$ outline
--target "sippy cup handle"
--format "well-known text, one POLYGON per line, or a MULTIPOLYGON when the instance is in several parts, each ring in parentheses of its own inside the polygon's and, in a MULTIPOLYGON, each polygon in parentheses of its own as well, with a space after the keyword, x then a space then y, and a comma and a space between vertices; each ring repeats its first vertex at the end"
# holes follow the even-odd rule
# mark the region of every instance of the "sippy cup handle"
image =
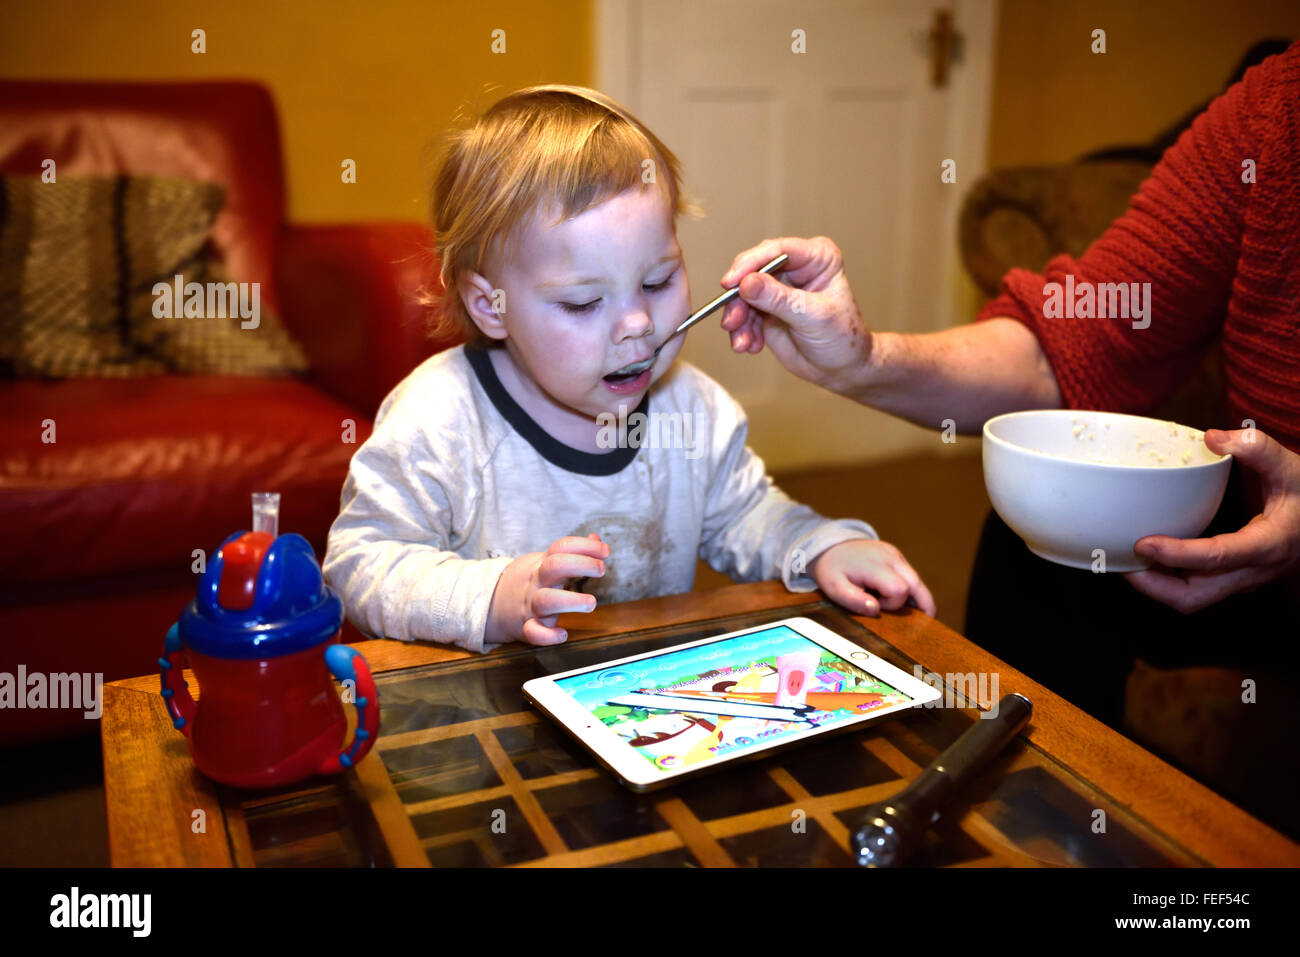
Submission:
POLYGON ((196 704, 188 689, 188 683, 183 680, 181 669, 172 660, 175 655, 182 650, 182 644, 179 634, 178 623, 174 623, 169 629, 165 638, 164 656, 159 658, 161 689, 161 694, 165 701, 167 709, 173 720, 174 727, 179 730, 188 738, 191 732, 191 721, 196 709, 196 704))
POLYGON ((352 647, 342 644, 332 644, 324 651, 325 661, 330 671, 336 679, 352 682, 355 694, 354 704, 357 710, 357 725, 351 746, 345 748, 337 755, 326 760, 317 771, 323 774, 336 773, 343 768, 352 767, 366 755, 373 745, 377 734, 379 722, 379 706, 377 690, 365 658, 352 647))

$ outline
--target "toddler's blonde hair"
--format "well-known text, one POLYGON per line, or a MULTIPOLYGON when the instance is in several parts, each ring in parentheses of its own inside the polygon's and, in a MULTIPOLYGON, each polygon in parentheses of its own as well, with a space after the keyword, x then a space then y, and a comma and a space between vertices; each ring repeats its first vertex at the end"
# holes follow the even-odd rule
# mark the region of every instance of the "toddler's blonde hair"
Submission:
POLYGON ((680 162, 648 128, 614 100, 594 90, 576 86, 544 85, 519 90, 496 103, 471 127, 447 135, 433 187, 431 206, 442 285, 441 295, 428 300, 437 306, 431 327, 435 336, 449 338, 459 331, 473 341, 487 339, 471 319, 460 298, 459 276, 465 269, 481 273, 489 252, 503 253, 530 219, 557 204, 561 212, 557 224, 631 188, 651 184, 665 191, 674 218, 694 209, 682 191, 680 162))

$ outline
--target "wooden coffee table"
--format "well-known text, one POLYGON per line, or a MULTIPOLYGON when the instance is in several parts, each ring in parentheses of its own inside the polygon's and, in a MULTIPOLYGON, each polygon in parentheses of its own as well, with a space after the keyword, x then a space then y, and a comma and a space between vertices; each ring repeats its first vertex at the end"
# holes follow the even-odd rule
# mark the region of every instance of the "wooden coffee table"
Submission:
POLYGON ((969 788, 961 811, 938 823, 913 863, 919 866, 1300 866, 1300 846, 930 618, 914 610, 873 619, 852 617, 815 594, 791 594, 777 581, 601 607, 588 616, 564 616, 570 642, 550 649, 511 645, 483 657, 434 645, 377 640, 358 643, 377 677, 382 709, 380 736, 372 753, 351 772, 259 794, 213 784, 193 768, 186 740, 171 726, 154 675, 107 684, 102 726, 110 853, 114 866, 271 866, 282 865, 729 866, 852 865, 849 836, 864 807, 898 791, 975 719, 978 708, 955 694, 956 707, 915 710, 895 720, 840 735, 648 794, 629 793, 560 730, 524 702, 519 689, 527 679, 799 614, 814 618, 910 673, 915 662, 938 674, 997 673, 999 695, 1018 691, 1035 702, 1032 724, 969 788))

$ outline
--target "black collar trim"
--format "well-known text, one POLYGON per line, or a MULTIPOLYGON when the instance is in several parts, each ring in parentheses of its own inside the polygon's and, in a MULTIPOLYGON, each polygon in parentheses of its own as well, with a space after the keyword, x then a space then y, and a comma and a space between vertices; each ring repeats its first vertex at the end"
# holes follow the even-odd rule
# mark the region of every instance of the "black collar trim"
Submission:
MULTIPOLYGON (((517 432, 547 461, 565 470, 579 474, 597 476, 611 475, 620 472, 632 462, 638 451, 638 446, 619 447, 607 453, 590 453, 575 449, 555 439, 533 420, 528 414, 509 394, 500 380, 492 364, 488 347, 477 345, 466 345, 464 352, 479 382, 498 411, 517 432)), ((635 411, 648 417, 650 409, 650 397, 648 391, 635 411)))

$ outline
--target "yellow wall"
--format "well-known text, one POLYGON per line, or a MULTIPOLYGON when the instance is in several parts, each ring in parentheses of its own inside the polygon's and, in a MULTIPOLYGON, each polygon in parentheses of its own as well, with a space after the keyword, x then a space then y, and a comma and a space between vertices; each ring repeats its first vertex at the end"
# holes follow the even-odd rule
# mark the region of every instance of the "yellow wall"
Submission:
POLYGON ((1254 41, 1271 37, 1300 38, 1300 3, 1292 0, 1014 0, 1001 0, 989 152, 990 167, 1067 161, 1097 147, 1147 141, 1187 111, 1218 94, 1240 57, 1254 41), (1091 32, 1098 27, 1106 31, 1107 53, 1091 53, 1091 32))
POLYGON ((590 0, 511 0, 507 2, 322 0, 294 3, 241 0, 201 5, 170 0, 132 0, 123 4, 94 0, 6 0, 0 4, 0 75, 6 78, 151 79, 254 78, 269 85, 280 109, 291 220, 310 221, 384 218, 425 220, 429 172, 423 151, 462 107, 481 109, 509 90, 538 82, 592 83, 590 0), (340 182, 340 162, 346 157, 357 161, 357 184, 340 182), (207 53, 192 54, 190 33, 195 27, 206 30, 207 53), (491 53, 492 30, 505 29, 505 54, 491 53))
MULTIPOLYGON (((302 220, 424 217, 428 172, 421 152, 461 107, 480 108, 507 90, 536 82, 593 82, 592 0, 415 0, 275 2, 240 0, 202 5, 163 0, 135 0, 121 5, 95 0, 8 0, 0 4, 0 73, 2 77, 156 79, 251 77, 269 84, 281 109, 291 218, 302 220), (346 156, 358 161, 358 182, 352 187, 339 182, 339 162, 346 156), (206 29, 208 53, 190 53, 190 30, 206 29), (506 54, 491 53, 491 30, 506 29, 506 54)), ((1241 53, 1255 40, 1272 35, 1300 37, 1300 3, 1295 0, 1000 0, 989 152, 990 167, 1066 160, 1101 145, 1145 141, 1186 110, 1216 94, 1241 53), (1108 53, 1091 54, 1091 30, 1106 29, 1108 53)))

